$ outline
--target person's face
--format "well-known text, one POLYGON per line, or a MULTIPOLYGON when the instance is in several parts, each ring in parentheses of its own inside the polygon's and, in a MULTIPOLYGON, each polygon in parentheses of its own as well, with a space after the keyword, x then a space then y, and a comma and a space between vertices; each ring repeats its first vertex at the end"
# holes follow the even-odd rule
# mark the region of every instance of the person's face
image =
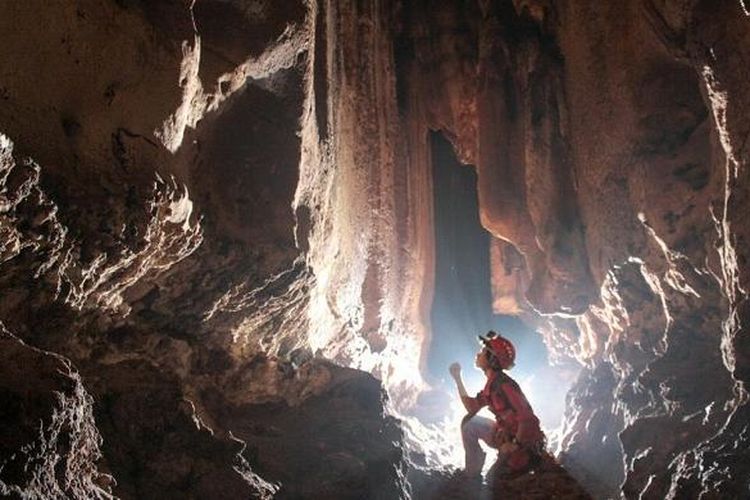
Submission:
POLYGON ((485 349, 481 349, 477 354, 475 358, 475 366, 482 370, 486 370, 489 365, 486 354, 485 349))

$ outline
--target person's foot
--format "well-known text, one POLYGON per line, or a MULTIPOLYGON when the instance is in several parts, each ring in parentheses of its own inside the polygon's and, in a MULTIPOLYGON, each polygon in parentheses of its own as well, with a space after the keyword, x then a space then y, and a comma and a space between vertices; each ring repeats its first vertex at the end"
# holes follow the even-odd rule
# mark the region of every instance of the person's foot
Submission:
POLYGON ((452 476, 453 480, 462 482, 463 483, 467 483, 480 485, 483 484, 483 477, 481 473, 472 473, 465 470, 457 470, 452 476))

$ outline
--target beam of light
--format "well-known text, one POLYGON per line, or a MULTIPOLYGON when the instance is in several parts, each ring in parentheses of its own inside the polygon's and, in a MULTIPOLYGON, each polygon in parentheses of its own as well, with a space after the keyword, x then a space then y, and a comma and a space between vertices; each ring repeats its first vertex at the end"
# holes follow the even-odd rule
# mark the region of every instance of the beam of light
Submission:
MULTIPOLYGON (((391 407, 389 411, 402 421, 405 435, 405 445, 412 458, 411 462, 413 466, 429 469, 449 470, 462 468, 464 464, 464 453, 460 429, 461 420, 467 414, 458 396, 457 391, 452 381, 442 380, 433 386, 424 385, 415 405, 405 411, 391 407)), ((468 391, 473 394, 481 390, 485 383, 483 374, 472 367, 472 357, 457 359, 463 366, 463 378, 468 391)), ((486 409, 480 412, 481 416, 493 417, 486 409)), ((489 468, 494 460, 488 460, 484 468, 489 468)))
MULTIPOLYGON (((386 406, 387 413, 401 420, 404 434, 404 444, 413 466, 441 470, 462 468, 464 459, 460 431, 460 422, 465 413, 448 372, 448 360, 461 362, 462 374, 468 391, 472 395, 481 390, 485 382, 485 375, 474 367, 474 357, 479 346, 468 332, 481 333, 476 325, 463 325, 463 336, 442 337, 443 345, 435 347, 443 350, 441 361, 432 368, 426 381, 420 366, 424 337, 419 331, 381 303, 380 317, 394 319, 392 328, 388 331, 384 348, 376 352, 360 331, 364 305, 360 294, 332 284, 327 269, 317 274, 318 286, 313 289, 308 313, 310 322, 309 341, 314 351, 343 365, 369 372, 381 381, 389 397, 386 406), (331 313, 331 305, 335 305, 336 314, 331 313), (342 327, 343 318, 349 324, 342 327)), ((535 332, 530 330, 517 332, 502 326, 501 331, 510 337, 518 349, 517 365, 509 373, 520 385, 552 443, 556 429, 561 423, 565 396, 576 374, 548 365, 545 352, 526 340, 535 332)), ((488 450, 487 467, 494 461, 493 451, 488 450)), ((433 348, 441 340, 440 336, 431 338, 433 348)))
MULTIPOLYGON (((431 371, 429 382, 424 379, 420 366, 423 338, 417 331, 398 321, 389 333, 384 349, 376 353, 358 331, 362 305, 359 294, 347 293, 345 288, 338 288, 332 297, 322 293, 311 300, 309 312, 312 325, 310 343, 316 351, 347 366, 369 372, 381 381, 389 397, 385 411, 402 421, 404 444, 414 466, 430 469, 447 469, 462 468, 464 459, 460 431, 460 422, 466 412, 457 396, 456 388, 448 372, 448 363, 431 371), (332 317, 330 311, 331 300, 336 301, 338 313, 350 318, 351 328, 332 328, 340 322, 340 318, 332 317), (330 331, 339 331, 336 337, 330 331)), ((535 352, 532 347, 526 348, 521 337, 512 339, 520 351, 516 366, 509 373, 519 384, 540 420, 547 435, 551 438, 561 421, 564 404, 564 398, 575 376, 560 369, 549 366, 543 353, 535 352)), ((460 345, 450 339, 440 348, 449 350, 447 359, 460 362, 463 368, 462 373, 469 394, 475 394, 485 385, 485 375, 473 366, 475 353, 479 347, 473 339, 464 337, 460 345)), ((320 284, 328 285, 325 274, 318 278, 320 284)), ((475 331, 475 327, 467 327, 464 331, 475 331)), ((488 454, 488 463, 493 463, 492 455, 488 454)), ((323 285, 319 291, 327 291, 328 287, 323 285)), ((487 411, 484 416, 493 417, 487 411)))
MULTIPOLYGON (((463 467, 464 455, 460 432, 460 422, 466 412, 459 398, 453 382, 447 377, 431 387, 424 385, 421 399, 415 406, 407 410, 390 405, 387 411, 402 420, 407 451, 419 460, 412 460, 412 465, 429 469, 459 469, 463 467)), ((548 448, 552 452, 561 426, 564 407, 564 397, 575 379, 577 371, 548 366, 534 370, 514 368, 509 373, 519 384, 541 422, 543 430, 548 437, 548 448)), ((484 374, 472 367, 473 359, 465 357, 457 359, 463 367, 462 374, 468 392, 471 396, 483 388, 486 380, 484 374)), ((482 443, 488 456, 485 465, 485 473, 494 461, 496 452, 482 443)), ((485 408, 479 414, 493 420, 493 415, 485 408)))
MULTIPOLYGON (((389 396, 387 412, 403 421, 405 445, 415 465, 441 469, 463 466, 463 449, 460 433, 460 422, 465 413, 448 373, 448 365, 453 361, 461 362, 467 389, 474 394, 484 386, 484 375, 472 367, 477 348, 476 335, 494 327, 502 332, 516 328, 510 337, 519 351, 518 367, 510 374, 524 385, 537 412, 546 411, 545 388, 555 387, 555 395, 561 402, 567 390, 537 375, 527 380, 522 370, 546 361, 533 344, 535 332, 511 324, 493 314, 489 276, 489 236, 479 223, 476 202, 460 213, 474 213, 473 223, 462 216, 452 218, 461 227, 470 223, 476 227, 478 238, 437 234, 436 243, 460 241, 452 249, 454 261, 444 261, 443 254, 437 255, 437 261, 446 263, 442 272, 424 269, 418 253, 403 261, 389 260, 393 247, 374 229, 376 220, 370 220, 359 177, 350 172, 352 176, 340 181, 343 191, 319 200, 324 205, 320 210, 326 216, 317 222, 309 236, 307 260, 316 278, 310 287, 307 314, 308 345, 313 353, 345 366, 369 372, 381 381, 389 396), (435 289, 450 292, 433 298, 430 317, 425 318, 421 295, 404 283, 424 284, 425 273, 436 272, 435 289), (375 299, 363 296, 373 258, 378 262, 378 293, 375 299), (423 359, 426 341, 435 356, 423 359), (531 353, 539 357, 535 360, 523 359, 531 353), (367 325, 374 316, 378 325, 367 325), (373 248, 381 248, 380 254, 373 254, 373 248)), ((319 186, 313 174, 300 176, 300 186, 295 203, 314 207, 319 186)), ((463 184, 466 192, 460 195, 476 194, 476 181, 473 177, 463 184)), ((316 151, 317 145, 313 140, 310 151, 316 151)))

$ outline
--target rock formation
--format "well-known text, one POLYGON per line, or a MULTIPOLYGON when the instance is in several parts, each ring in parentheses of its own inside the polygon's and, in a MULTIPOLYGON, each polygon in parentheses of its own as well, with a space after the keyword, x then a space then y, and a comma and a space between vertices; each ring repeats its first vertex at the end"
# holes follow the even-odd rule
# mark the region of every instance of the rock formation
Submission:
MULTIPOLYGON (((435 411, 426 377, 436 270, 432 135, 448 140, 458 162, 476 171, 479 220, 488 231, 493 312, 518 317, 542 335, 552 362, 581 371, 567 398, 558 446, 559 460, 594 497, 663 498, 740 498, 748 494, 750 344, 748 340, 748 144, 750 7, 742 0, 645 0, 622 2, 523 0, 296 0, 282 3, 265 0, 9 0, 0 5, 0 204, 0 373, 0 491, 6 495, 45 497, 397 498, 408 495, 407 466, 437 467, 445 457, 438 440, 426 444, 415 416, 435 411)), ((435 490, 414 484, 413 495, 435 490)))

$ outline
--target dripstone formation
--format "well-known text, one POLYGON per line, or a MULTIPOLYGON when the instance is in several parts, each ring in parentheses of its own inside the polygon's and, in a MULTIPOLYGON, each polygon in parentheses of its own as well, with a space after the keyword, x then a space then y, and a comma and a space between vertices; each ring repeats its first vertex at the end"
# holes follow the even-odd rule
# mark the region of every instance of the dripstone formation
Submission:
MULTIPOLYGON (((743 0, 566 1, 538 0, 193 0, 7 0, 0 10, 0 494, 33 498, 395 498, 443 492, 438 472, 410 485, 406 478, 418 455, 431 468, 431 449, 421 449, 399 422, 425 411, 425 355, 434 339, 429 321, 436 278, 432 136, 443 135, 463 167, 476 169, 479 219, 489 234, 493 312, 519 317, 542 336, 553 364, 580 372, 568 396, 557 448, 560 463, 594 498, 741 498, 750 494, 749 326, 750 94, 750 6, 743 0)), ((525 480, 504 486, 521 495, 579 495, 566 476, 559 491, 525 480)))

